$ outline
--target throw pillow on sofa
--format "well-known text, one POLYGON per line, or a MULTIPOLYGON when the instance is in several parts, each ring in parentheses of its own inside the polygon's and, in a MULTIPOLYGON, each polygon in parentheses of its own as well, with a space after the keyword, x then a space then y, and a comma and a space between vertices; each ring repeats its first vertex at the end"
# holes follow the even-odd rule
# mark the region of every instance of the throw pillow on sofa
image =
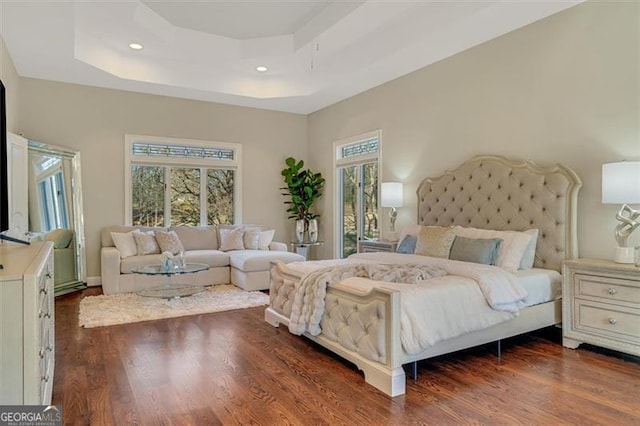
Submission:
POLYGON ((250 228, 244 230, 243 239, 244 249, 257 250, 259 249, 259 244, 261 232, 259 228, 250 228))
POLYGON ((149 231, 143 232, 139 230, 134 230, 133 235, 137 248, 137 255, 160 254, 160 249, 153 231, 149 231))
POLYGON ((115 246, 118 250, 122 259, 133 256, 137 255, 137 246, 133 235, 133 231, 126 233, 120 233, 112 232, 110 233, 113 240, 115 246))
POLYGON ((169 252, 174 255, 178 254, 184 251, 184 247, 180 240, 175 231, 161 231, 159 230, 155 232, 156 239, 160 249, 160 253, 169 252))
POLYGON ((219 251, 241 250, 245 250, 243 238, 245 232, 240 228, 219 228, 220 244, 219 251))
POLYGON ((269 250, 269 246, 273 239, 274 238, 275 230, 267 230, 265 231, 261 231, 259 236, 259 240, 258 249, 261 250, 269 250))

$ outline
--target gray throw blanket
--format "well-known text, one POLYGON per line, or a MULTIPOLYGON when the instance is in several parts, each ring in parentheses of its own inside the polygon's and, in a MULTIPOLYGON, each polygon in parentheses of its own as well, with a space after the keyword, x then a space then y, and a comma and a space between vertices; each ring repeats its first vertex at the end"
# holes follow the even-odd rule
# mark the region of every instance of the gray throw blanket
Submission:
POLYGON ((295 291, 289 323, 289 331, 293 334, 300 335, 307 331, 314 336, 321 333, 320 322, 324 313, 326 292, 327 285, 338 283, 344 279, 352 277, 359 277, 368 278, 375 281, 414 284, 418 281, 448 275, 445 270, 435 266, 414 264, 348 264, 350 265, 335 266, 319 269, 311 272, 302 278, 295 291))

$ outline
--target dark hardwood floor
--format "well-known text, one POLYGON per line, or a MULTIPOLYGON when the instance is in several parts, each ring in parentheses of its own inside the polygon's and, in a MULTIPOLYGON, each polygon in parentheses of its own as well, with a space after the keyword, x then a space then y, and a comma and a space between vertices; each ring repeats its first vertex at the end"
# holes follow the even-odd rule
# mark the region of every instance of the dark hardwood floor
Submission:
POLYGON ((91 329, 79 328, 77 318, 79 302, 83 295, 98 294, 99 288, 56 298, 56 366, 52 403, 63 407, 64 424, 121 425, 180 425, 253 424, 260 425, 299 424, 392 425, 421 424, 567 424, 640 425, 640 366, 635 358, 626 359, 588 349, 569 350, 560 346, 556 332, 520 337, 503 342, 501 361, 495 355, 495 346, 488 345, 420 363, 418 381, 408 381, 405 396, 390 398, 364 382, 363 376, 353 365, 338 358, 306 339, 289 334, 286 328, 275 329, 263 321, 263 308, 259 308, 91 329))

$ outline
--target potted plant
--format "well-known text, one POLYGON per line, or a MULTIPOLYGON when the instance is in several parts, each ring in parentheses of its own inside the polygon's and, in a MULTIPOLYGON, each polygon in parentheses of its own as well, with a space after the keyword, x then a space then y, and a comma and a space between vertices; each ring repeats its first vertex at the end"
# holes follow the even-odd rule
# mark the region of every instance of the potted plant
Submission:
MULTIPOLYGON (((287 167, 283 169, 281 173, 284 178, 285 187, 282 187, 283 195, 290 198, 283 203, 288 206, 287 211, 289 215, 288 219, 296 219, 296 236, 299 243, 303 242, 304 234, 309 228, 309 221, 315 221, 319 215, 311 212, 311 208, 316 200, 322 196, 325 180, 320 173, 315 173, 308 169, 303 169, 304 165, 303 160, 297 161, 292 156, 284 160, 287 167)), ((314 243, 317 238, 317 223, 312 223, 312 228, 315 232, 310 236, 314 243)))

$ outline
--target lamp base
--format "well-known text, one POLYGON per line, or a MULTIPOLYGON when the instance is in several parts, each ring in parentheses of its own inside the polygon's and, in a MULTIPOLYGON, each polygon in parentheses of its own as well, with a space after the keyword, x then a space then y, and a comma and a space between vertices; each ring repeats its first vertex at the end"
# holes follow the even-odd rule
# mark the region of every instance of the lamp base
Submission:
POLYGON ((634 263, 634 247, 616 247, 616 253, 614 261, 617 263, 634 263))

